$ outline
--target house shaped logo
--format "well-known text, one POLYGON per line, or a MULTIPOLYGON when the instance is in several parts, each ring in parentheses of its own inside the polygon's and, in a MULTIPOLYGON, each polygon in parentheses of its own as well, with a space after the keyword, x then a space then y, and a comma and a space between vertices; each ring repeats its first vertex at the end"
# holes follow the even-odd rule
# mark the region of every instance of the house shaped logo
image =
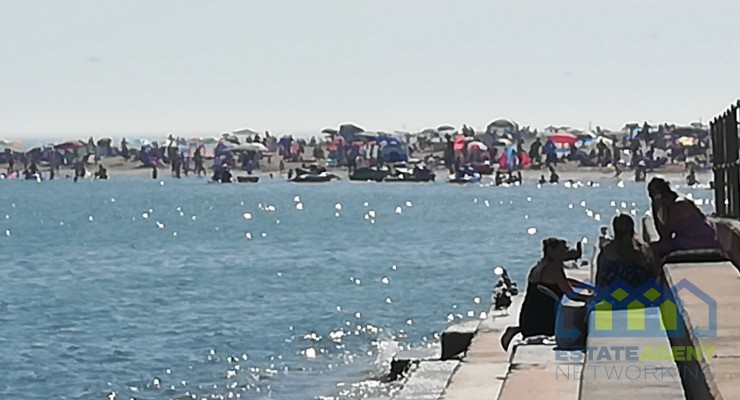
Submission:
MULTIPOLYGON (((597 288, 594 295, 587 304, 588 326, 588 335, 595 337, 659 337, 667 335, 671 337, 686 337, 685 324, 682 317, 683 304, 675 295, 686 289, 708 307, 708 325, 688 333, 695 337, 715 337, 717 330, 717 310, 716 301, 685 278, 671 288, 665 287, 655 280, 650 280, 636 289, 621 279, 606 288, 597 288)), ((575 326, 566 327, 559 318, 555 328, 557 337, 572 338, 578 337, 583 333, 575 326)), ((572 291, 576 294, 591 285, 587 280, 572 291)), ((557 312, 561 312, 562 302, 557 312)))

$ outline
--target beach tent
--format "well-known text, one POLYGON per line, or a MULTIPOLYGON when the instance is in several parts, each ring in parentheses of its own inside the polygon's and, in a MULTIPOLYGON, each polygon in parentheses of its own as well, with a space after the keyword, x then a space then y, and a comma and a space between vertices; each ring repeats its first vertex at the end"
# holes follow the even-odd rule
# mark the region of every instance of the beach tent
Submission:
POLYGON ((376 143, 380 144, 379 154, 384 160, 386 162, 407 162, 409 158, 409 150, 407 144, 405 143, 399 138, 393 136, 385 135, 376 137, 376 143))

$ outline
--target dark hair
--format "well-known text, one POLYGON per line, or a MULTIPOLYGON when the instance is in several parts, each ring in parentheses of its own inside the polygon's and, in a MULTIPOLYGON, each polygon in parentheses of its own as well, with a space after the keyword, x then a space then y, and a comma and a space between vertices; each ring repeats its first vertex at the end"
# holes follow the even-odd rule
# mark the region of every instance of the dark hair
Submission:
POLYGON ((656 195, 660 195, 667 198, 675 200, 679 196, 670 188, 670 184, 665 180, 658 177, 654 177, 649 183, 647 187, 649 196, 653 197, 656 195))
POLYGON ((615 237, 618 240, 622 238, 632 238, 635 233, 635 226, 634 221, 631 216, 627 214, 621 213, 613 218, 612 225, 615 237))
POLYGON ((543 254, 546 259, 550 253, 550 250, 555 248, 560 245, 565 246, 566 246, 566 241, 564 240, 553 237, 549 237, 551 238, 544 239, 542 243, 543 245, 543 254))

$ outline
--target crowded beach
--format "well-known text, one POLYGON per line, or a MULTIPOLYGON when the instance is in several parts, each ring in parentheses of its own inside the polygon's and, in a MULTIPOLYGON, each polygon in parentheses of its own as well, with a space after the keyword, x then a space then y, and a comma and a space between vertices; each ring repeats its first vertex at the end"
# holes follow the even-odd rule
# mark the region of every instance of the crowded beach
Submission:
POLYGON ((224 133, 217 137, 186 138, 169 134, 164 140, 144 139, 114 141, 110 138, 65 141, 29 147, 18 141, 0 139, 0 164, 5 165, 0 178, 40 181, 58 179, 108 179, 110 175, 146 174, 155 179, 168 174, 175 178, 204 177, 219 183, 256 183, 261 178, 283 178, 296 183, 327 182, 346 178, 353 181, 398 182, 430 182, 444 174, 448 183, 461 184, 482 182, 485 176, 492 176, 491 183, 497 186, 519 184, 524 179, 532 179, 542 183, 557 183, 562 172, 592 171, 603 177, 613 176, 622 179, 626 170, 631 176, 623 178, 644 181, 648 173, 683 173, 689 185, 699 184, 696 174, 708 170, 710 142, 707 126, 698 122, 685 126, 670 124, 631 123, 616 132, 605 129, 582 130, 565 126, 549 126, 540 131, 506 119, 497 119, 480 131, 466 124, 459 128, 448 125, 425 129, 417 133, 369 131, 354 124, 343 124, 336 129, 327 128, 308 139, 291 135, 277 136, 245 129, 224 133))

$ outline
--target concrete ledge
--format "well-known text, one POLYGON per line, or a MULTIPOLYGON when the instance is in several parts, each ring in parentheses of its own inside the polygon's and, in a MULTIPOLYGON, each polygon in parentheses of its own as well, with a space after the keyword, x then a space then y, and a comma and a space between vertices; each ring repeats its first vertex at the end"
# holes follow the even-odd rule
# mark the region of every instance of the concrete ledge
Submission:
MULTIPOLYGON (((580 384, 579 379, 565 379, 557 377, 555 368, 551 365, 528 368, 524 370, 512 370, 507 376, 500 396, 498 400, 532 400, 540 399, 547 400, 570 400, 579 399, 578 395, 580 384)), ((584 397, 584 399, 591 399, 591 397, 584 397)))
POLYGON ((704 357, 682 363, 691 373, 683 377, 685 390, 690 399, 730 399, 737 398, 740 391, 740 281, 737 269, 729 262, 717 263, 687 264, 665 264, 664 269, 665 279, 677 301, 685 335, 671 339, 671 344, 675 347, 692 346, 696 348, 713 349, 713 355, 709 360, 704 357), (700 336, 698 329, 709 330, 710 314, 710 307, 705 300, 710 300, 716 304, 716 332, 700 336), (700 298, 689 290, 680 290, 680 282, 686 280, 707 295, 707 299, 700 298))
POLYGON ((462 400, 475 399, 486 400, 484 399, 496 400, 498 396, 509 368, 508 363, 504 362, 502 363, 485 363, 469 364, 463 363, 458 370, 453 376, 450 382, 450 386, 446 389, 442 398, 446 400, 462 400))
POLYGON ((611 329, 598 336, 596 331, 590 331, 587 342, 588 348, 598 349, 591 359, 586 360, 582 375, 581 398, 588 399, 620 400, 625 399, 665 400, 684 399, 684 392, 678 369, 673 359, 651 359, 643 356, 647 351, 654 353, 659 349, 670 349, 671 345, 666 332, 661 327, 662 316, 659 307, 649 307, 644 309, 632 310, 615 310, 593 311, 590 319, 595 320, 609 320, 614 330, 626 329, 629 325, 628 321, 644 321, 644 328, 640 332, 641 337, 622 337, 608 333, 611 329), (610 350, 616 346, 622 348, 636 348, 638 360, 627 359, 624 353, 620 358, 610 350), (602 349, 606 349, 606 358, 600 354, 602 349))

